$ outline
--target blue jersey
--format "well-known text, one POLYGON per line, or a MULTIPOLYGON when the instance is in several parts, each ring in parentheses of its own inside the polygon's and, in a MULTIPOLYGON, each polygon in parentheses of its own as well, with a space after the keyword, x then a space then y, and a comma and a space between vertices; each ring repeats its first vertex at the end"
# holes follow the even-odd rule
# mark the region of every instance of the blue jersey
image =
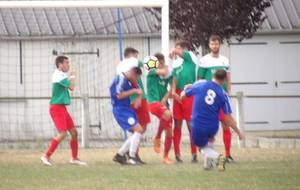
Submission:
POLYGON ((116 95, 124 91, 127 91, 133 88, 132 85, 129 80, 125 77, 123 73, 118 75, 114 78, 112 85, 111 83, 110 90, 111 102, 113 107, 120 106, 130 107, 130 99, 131 98, 127 97, 123 99, 118 99, 116 95))
POLYGON ((192 115, 192 123, 193 127, 209 127, 218 128, 219 124, 219 115, 220 109, 223 109, 224 113, 227 114, 233 113, 232 112, 228 97, 224 91, 221 86, 212 81, 207 81, 203 80, 193 84, 191 87, 185 90, 185 94, 189 97, 194 95, 194 99, 192 115))

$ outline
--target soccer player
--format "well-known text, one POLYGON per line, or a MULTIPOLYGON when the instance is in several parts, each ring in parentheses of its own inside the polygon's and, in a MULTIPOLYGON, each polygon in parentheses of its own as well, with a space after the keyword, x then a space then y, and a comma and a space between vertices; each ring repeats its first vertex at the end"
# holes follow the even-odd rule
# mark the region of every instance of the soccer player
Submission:
POLYGON ((42 163, 48 166, 52 166, 50 159, 51 156, 54 152, 61 141, 67 136, 67 132, 69 132, 71 136, 70 144, 71 152, 72 157, 70 161, 71 164, 80 165, 86 165, 86 163, 78 159, 78 142, 77 137, 78 135, 72 119, 67 110, 66 105, 70 105, 71 98, 70 97, 69 90, 73 91, 75 87, 75 73, 72 71, 69 77, 67 73, 69 71, 70 65, 68 57, 64 56, 58 56, 55 61, 56 66, 57 68, 54 72, 52 79, 52 94, 50 104, 50 114, 53 121, 58 132, 58 135, 54 138, 52 140, 48 149, 45 154, 41 158, 42 163))
MULTIPOLYGON (((143 129, 143 133, 145 133, 147 126, 150 122, 150 117, 149 110, 143 83, 140 75, 137 82, 138 83, 132 83, 133 87, 142 89, 143 95, 140 97, 135 94, 131 95, 130 98, 131 102, 131 106, 133 109, 138 119, 139 124, 141 125, 143 129)), ((137 59, 139 53, 136 49, 131 47, 127 47, 124 51, 124 59, 135 58, 137 59)), ((138 162, 142 164, 146 164, 140 157, 138 151, 137 152, 136 158, 138 162)), ((117 74, 119 73, 118 69, 122 68, 123 65, 122 61, 117 67, 117 74)), ((139 68, 143 67, 143 63, 139 60, 139 68)))
POLYGON ((184 59, 181 65, 173 69, 172 94, 174 100, 173 103, 173 115, 175 123, 174 131, 173 136, 174 146, 175 158, 178 163, 182 163, 183 162, 180 156, 181 133, 182 123, 185 119, 190 134, 190 138, 192 158, 192 163, 198 163, 197 156, 197 151, 196 146, 192 145, 191 134, 191 128, 190 124, 192 109, 193 97, 190 97, 183 100, 180 99, 180 94, 184 88, 185 85, 194 83, 196 79, 196 65, 197 61, 196 57, 192 52, 188 51, 188 46, 187 42, 181 41, 183 42, 177 42, 174 49, 171 49, 170 56, 173 60, 177 56, 179 56, 178 59, 184 59))
MULTIPOLYGON (((225 70, 227 72, 227 76, 225 82, 222 86, 223 88, 227 93, 229 96, 231 89, 231 82, 229 66, 229 61, 226 57, 222 56, 219 52, 222 41, 219 35, 212 35, 209 39, 209 47, 211 51, 210 53, 204 56, 200 59, 200 64, 198 70, 198 78, 201 79, 212 80, 213 75, 216 70, 221 69, 225 70)), ((223 130, 223 141, 225 148, 226 163, 227 162, 233 162, 234 160, 231 155, 231 131, 229 127, 225 127, 224 120, 224 114, 222 109, 221 108, 219 119, 220 119, 223 130)))
POLYGON ((184 99, 184 97, 190 97, 194 95, 194 99, 192 116, 192 137, 193 143, 199 147, 204 155, 204 169, 208 170, 215 168, 218 164, 219 171, 225 171, 225 159, 223 156, 213 149, 213 145, 214 137, 218 131, 219 125, 219 113, 222 108, 224 115, 224 122, 226 126, 230 126, 238 135, 241 140, 243 136, 238 128, 237 129, 236 123, 230 114, 232 113, 228 97, 225 92, 220 85, 223 85, 226 79, 226 70, 217 70, 214 74, 212 81, 207 81, 203 80, 186 87, 184 91, 181 94, 181 99, 184 99))
POLYGON ((138 121, 137 117, 134 111, 130 105, 130 100, 129 96, 136 94, 141 98, 143 93, 141 89, 133 87, 132 83, 137 83, 138 78, 141 74, 141 70, 138 66, 138 60, 135 58, 129 58, 124 60, 123 64, 120 70, 121 74, 118 74, 114 79, 112 84, 110 88, 111 101, 113 109, 113 114, 116 120, 122 129, 133 133, 124 143, 112 160, 121 164, 127 164, 135 165, 139 164, 136 158, 136 153, 138 149, 141 137, 144 130, 140 125, 138 121), (129 158, 127 163, 125 154, 129 151, 129 158))
POLYGON ((172 116, 171 112, 168 107, 168 100, 170 93, 168 90, 168 84, 170 83, 170 79, 168 76, 169 71, 167 66, 165 65, 165 61, 164 56, 160 53, 156 53, 154 56, 158 59, 159 63, 158 68, 149 70, 147 77, 147 99, 149 103, 150 112, 154 115, 159 119, 159 127, 156 135, 153 140, 154 144, 154 149, 156 153, 160 153, 161 134, 164 130, 165 132, 164 152, 163 157, 163 163, 169 165, 175 162, 169 159, 169 152, 171 148, 172 142, 172 116))

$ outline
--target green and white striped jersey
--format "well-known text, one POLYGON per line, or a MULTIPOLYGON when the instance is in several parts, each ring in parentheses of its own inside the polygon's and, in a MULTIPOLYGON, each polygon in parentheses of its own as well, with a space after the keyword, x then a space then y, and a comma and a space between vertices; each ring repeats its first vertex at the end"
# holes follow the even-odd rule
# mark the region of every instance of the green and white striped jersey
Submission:
POLYGON ((53 74, 52 79, 52 94, 50 104, 55 104, 70 105, 70 95, 69 93, 70 81, 67 74, 57 69, 56 69, 53 74))
MULTIPOLYGON (((227 71, 228 72, 230 72, 229 60, 225 56, 219 55, 219 57, 214 57, 210 54, 203 56, 200 60, 197 76, 200 79, 212 80, 214 73, 218 70, 223 69, 227 71)), ((227 85, 225 84, 224 83, 223 88, 226 92, 227 90, 227 85)))

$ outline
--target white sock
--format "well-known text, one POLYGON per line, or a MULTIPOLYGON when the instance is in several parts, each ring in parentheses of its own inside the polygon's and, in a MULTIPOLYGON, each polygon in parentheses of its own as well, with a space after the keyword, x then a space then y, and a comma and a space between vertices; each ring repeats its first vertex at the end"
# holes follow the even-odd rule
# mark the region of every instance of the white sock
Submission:
POLYGON ((208 146, 207 146, 203 148, 201 148, 201 150, 205 157, 206 156, 212 158, 216 158, 214 159, 218 158, 219 154, 218 152, 217 152, 213 149, 208 146))
POLYGON ((122 156, 127 152, 129 151, 130 144, 132 139, 132 135, 131 137, 128 137, 126 141, 125 141, 120 149, 119 148, 118 154, 122 155, 122 156))
POLYGON ((134 132, 134 133, 131 138, 131 141, 129 151, 129 156, 131 157, 135 157, 137 150, 139 146, 141 135, 140 133, 134 132))

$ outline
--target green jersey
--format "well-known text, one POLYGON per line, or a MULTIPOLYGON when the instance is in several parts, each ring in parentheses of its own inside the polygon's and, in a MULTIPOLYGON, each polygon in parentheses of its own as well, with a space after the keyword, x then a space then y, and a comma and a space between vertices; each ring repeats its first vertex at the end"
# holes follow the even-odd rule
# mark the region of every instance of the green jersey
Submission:
MULTIPOLYGON (((209 80, 212 80, 215 71, 223 69, 229 72, 229 60, 225 57, 221 55, 220 54, 218 58, 212 56, 211 54, 207 54, 200 59, 200 62, 197 75, 198 78, 209 80)), ((225 82, 223 86, 222 86, 225 91, 227 91, 227 86, 225 82)))
MULTIPOLYGON (((146 95, 143 84, 142 79, 140 76, 138 79, 138 85, 139 87, 143 92, 142 98, 145 99, 147 98, 146 95)), ((131 102, 131 103, 135 101, 134 100, 139 96, 136 94, 134 94, 129 97, 131 102)), ((140 60, 138 64, 141 69, 142 69, 143 65, 143 62, 141 61, 140 60)))
POLYGON ((68 78, 67 74, 61 71, 57 70, 56 69, 52 77, 52 94, 50 102, 50 104, 55 104, 70 105, 70 95, 69 93, 70 81, 68 78))
POLYGON ((166 78, 162 78, 156 73, 156 69, 151 69, 153 70, 150 70, 147 76, 147 99, 148 103, 159 102, 163 99, 163 98, 168 92, 168 84, 170 83, 171 79, 170 77, 166 78))
POLYGON ((177 83, 176 85, 176 89, 184 89, 185 85, 189 84, 193 84, 196 80, 196 76, 195 78, 196 73, 196 69, 197 59, 195 55, 191 52, 187 51, 184 51, 183 54, 183 61, 181 65, 173 69, 172 74, 172 76, 176 78, 177 83))

